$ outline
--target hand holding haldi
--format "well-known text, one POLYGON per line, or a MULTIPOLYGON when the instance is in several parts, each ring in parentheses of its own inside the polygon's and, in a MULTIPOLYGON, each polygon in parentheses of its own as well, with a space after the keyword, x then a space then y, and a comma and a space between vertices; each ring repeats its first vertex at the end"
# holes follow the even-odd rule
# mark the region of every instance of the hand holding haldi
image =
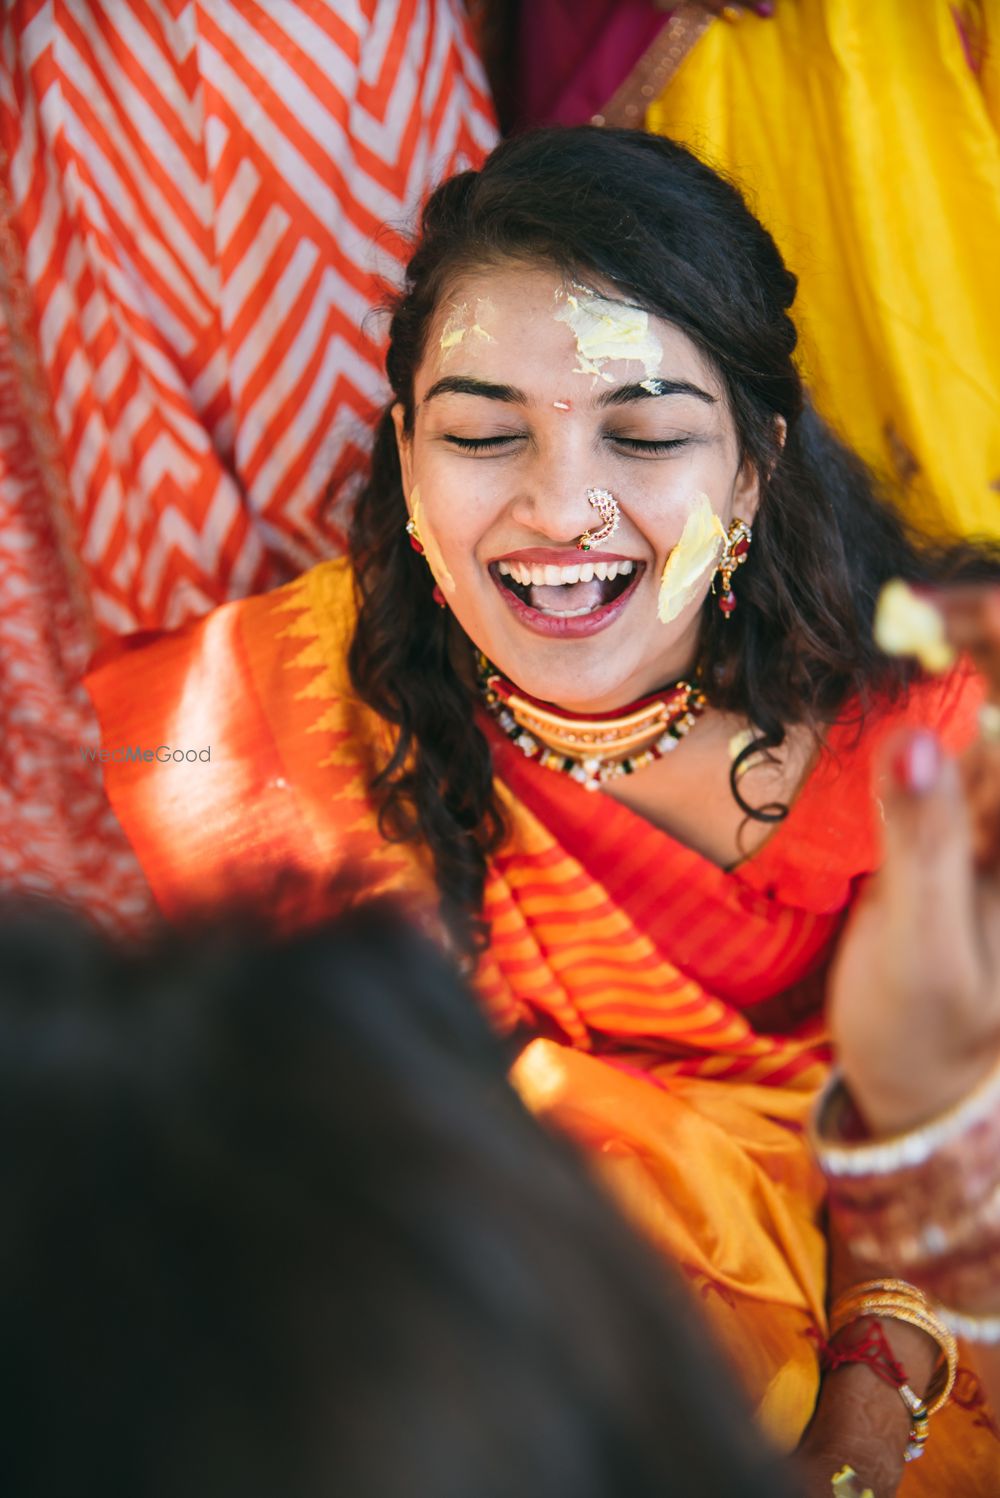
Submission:
POLYGON ((954 663, 955 653, 947 639, 944 619, 934 604, 914 591, 904 580, 896 578, 884 585, 878 598, 873 629, 875 642, 886 654, 897 656, 913 655, 926 671, 936 675, 945 671, 954 663))

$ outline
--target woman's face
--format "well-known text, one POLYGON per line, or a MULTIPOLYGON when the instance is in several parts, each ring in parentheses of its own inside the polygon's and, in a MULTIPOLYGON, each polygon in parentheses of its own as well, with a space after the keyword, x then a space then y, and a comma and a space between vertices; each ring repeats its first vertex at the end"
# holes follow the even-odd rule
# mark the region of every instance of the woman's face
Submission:
POLYGON ((726 529, 735 515, 751 522, 758 500, 756 474, 740 461, 736 431, 719 377, 687 336, 662 319, 635 313, 607 286, 591 282, 585 290, 547 267, 511 264, 466 276, 440 306, 414 386, 415 418, 410 437, 403 432, 401 407, 395 410, 405 493, 448 605, 471 640, 524 692, 579 712, 607 712, 655 691, 689 670, 695 657, 700 610, 715 570, 708 565, 686 607, 665 624, 658 608, 661 574, 702 494, 726 529), (615 536, 586 553, 576 547, 581 533, 602 523, 586 494, 594 487, 612 492, 621 512, 615 536), (595 576, 574 576, 573 568, 597 566, 595 576))

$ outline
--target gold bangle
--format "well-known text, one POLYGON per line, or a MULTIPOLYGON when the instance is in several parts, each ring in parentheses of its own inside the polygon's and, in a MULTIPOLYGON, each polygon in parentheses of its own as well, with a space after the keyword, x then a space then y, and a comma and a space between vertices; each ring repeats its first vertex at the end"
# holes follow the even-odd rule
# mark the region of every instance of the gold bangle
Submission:
MULTIPOLYGON (((958 1356, 956 1339, 935 1314, 918 1312, 913 1307, 889 1298, 873 1297, 856 1305, 836 1329, 840 1330, 854 1320, 869 1318, 900 1321, 913 1326, 922 1331, 938 1344, 941 1352, 941 1360, 928 1385, 925 1397, 929 1415, 936 1414, 948 1401, 957 1376, 958 1356)), ((831 1336, 836 1334, 831 1324, 831 1336)))
POLYGON ((846 1300, 874 1293, 887 1293, 896 1294, 922 1304, 926 1304, 927 1298, 922 1290, 910 1282, 899 1278, 879 1277, 853 1285, 839 1296, 835 1306, 846 1300))
POLYGON ((931 1306, 925 1295, 907 1282, 894 1279, 878 1279, 853 1287, 838 1298, 831 1309, 829 1320, 831 1338, 853 1321, 868 1318, 895 1320, 915 1326, 938 1344, 941 1360, 930 1381, 924 1400, 928 1417, 938 1412, 948 1402, 956 1379, 958 1364, 958 1349, 955 1337, 931 1306))

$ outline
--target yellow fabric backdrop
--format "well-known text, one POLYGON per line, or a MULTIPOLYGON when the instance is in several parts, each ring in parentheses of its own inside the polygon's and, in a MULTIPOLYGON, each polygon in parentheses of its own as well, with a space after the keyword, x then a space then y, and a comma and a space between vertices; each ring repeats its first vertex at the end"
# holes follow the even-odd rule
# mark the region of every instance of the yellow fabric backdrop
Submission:
POLYGON ((648 128, 690 144, 710 162, 738 179, 801 281, 795 312, 801 331, 801 363, 820 410, 864 457, 904 485, 908 514, 925 526, 1000 536, 1000 0, 778 0, 773 21, 746 15, 736 24, 713 23, 648 113, 648 128), (967 58, 955 15, 962 18, 975 66, 967 58))

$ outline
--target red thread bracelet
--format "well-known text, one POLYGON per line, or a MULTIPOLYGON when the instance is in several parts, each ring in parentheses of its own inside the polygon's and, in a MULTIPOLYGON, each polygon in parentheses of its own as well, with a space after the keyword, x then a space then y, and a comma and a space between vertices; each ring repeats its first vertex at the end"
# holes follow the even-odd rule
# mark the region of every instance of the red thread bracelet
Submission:
POLYGON ((818 1343, 820 1367, 827 1373, 851 1364, 864 1364, 884 1382, 898 1390, 910 1420, 910 1431, 904 1458, 908 1463, 922 1455, 928 1433, 928 1415, 926 1403, 910 1389, 905 1371, 893 1354, 881 1322, 870 1317, 859 1317, 852 1325, 860 1325, 863 1320, 867 1321, 867 1329, 861 1331, 855 1341, 834 1346, 811 1328, 809 1335, 818 1343))
POLYGON ((854 1342, 843 1342, 837 1346, 820 1340, 820 1363, 824 1372, 831 1372, 842 1366, 854 1363, 864 1363, 871 1367, 872 1371, 885 1382, 898 1389, 908 1382, 905 1371, 893 1354, 881 1323, 876 1320, 869 1320, 866 1328, 854 1342))

